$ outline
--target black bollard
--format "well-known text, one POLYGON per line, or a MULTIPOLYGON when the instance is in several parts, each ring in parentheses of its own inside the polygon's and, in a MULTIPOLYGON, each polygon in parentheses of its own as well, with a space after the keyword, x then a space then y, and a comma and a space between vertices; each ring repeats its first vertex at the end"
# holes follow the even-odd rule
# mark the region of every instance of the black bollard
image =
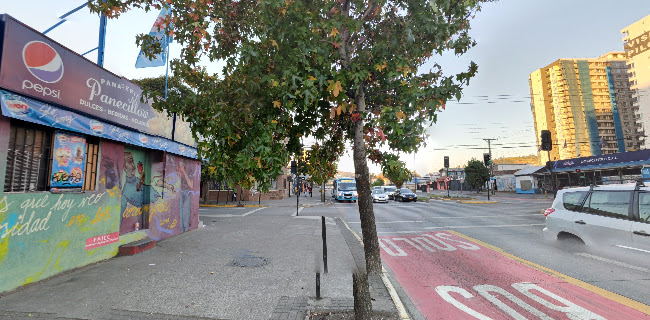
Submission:
POLYGON ((327 249, 326 230, 325 217, 321 215, 322 229, 322 233, 323 253, 324 273, 328 273, 327 253, 327 249))
POLYGON ((320 274, 318 271, 316 274, 316 297, 317 299, 321 299, 320 288, 321 284, 320 283, 320 274))

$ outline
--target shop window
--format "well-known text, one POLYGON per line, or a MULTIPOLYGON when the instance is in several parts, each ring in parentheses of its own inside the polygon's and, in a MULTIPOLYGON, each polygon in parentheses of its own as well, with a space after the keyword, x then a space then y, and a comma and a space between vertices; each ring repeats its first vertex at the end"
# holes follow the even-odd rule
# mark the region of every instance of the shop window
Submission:
POLYGON ((6 192, 15 192, 44 191, 48 189, 49 172, 51 160, 52 130, 32 124, 22 123, 12 121, 10 131, 4 190, 6 192))
POLYGON ((87 191, 91 191, 96 190, 97 173, 98 165, 99 143, 99 139, 94 137, 86 137, 86 155, 85 176, 83 190, 87 191))

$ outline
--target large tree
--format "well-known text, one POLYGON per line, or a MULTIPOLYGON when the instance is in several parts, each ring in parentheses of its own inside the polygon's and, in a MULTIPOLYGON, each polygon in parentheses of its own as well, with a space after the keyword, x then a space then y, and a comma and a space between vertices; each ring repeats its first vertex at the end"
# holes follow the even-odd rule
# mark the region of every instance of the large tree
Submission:
POLYGON ((485 182, 489 180, 489 170, 481 161, 474 159, 470 159, 464 169, 465 173, 465 179, 471 188, 479 188, 483 186, 485 182))
MULTIPOLYGON (((172 14, 162 23, 183 47, 180 58, 171 62, 172 71, 198 94, 190 101, 173 99, 157 102, 155 106, 183 114, 192 124, 195 133, 204 136, 199 145, 199 155, 219 170, 228 170, 240 181, 265 181, 265 177, 279 173, 288 153, 298 154, 304 137, 311 136, 321 141, 328 140, 346 141, 351 144, 359 197, 359 208, 367 272, 375 275, 382 271, 371 196, 367 159, 382 164, 390 152, 414 152, 426 140, 425 127, 436 121, 436 114, 452 98, 460 99, 462 89, 476 73, 478 67, 472 62, 465 72, 446 76, 434 58, 446 51, 460 56, 476 43, 468 35, 470 21, 484 0, 325 0, 321 1, 271 0, 107 0, 89 3, 93 9, 114 18, 131 8, 160 9, 162 5, 170 5, 172 14), (207 73, 200 65, 201 58, 225 61, 225 66, 219 75, 207 73), (283 138, 290 138, 285 148, 283 138)), ((162 49, 150 35, 139 35, 137 41, 149 55, 162 49)))

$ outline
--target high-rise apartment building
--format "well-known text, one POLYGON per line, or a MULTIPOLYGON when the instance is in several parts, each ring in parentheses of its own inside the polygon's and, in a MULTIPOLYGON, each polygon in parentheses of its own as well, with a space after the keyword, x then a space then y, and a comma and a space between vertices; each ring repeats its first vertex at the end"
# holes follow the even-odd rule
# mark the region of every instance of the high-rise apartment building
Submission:
MULTIPOLYGON (((631 106, 622 108, 617 101, 628 101, 632 94, 625 80, 627 76, 626 71, 625 56, 624 52, 611 52, 597 58, 587 59, 560 59, 543 68, 537 70, 530 74, 531 107, 534 118, 538 146, 540 143, 540 132, 549 129, 554 146, 550 154, 552 160, 556 160, 622 152, 640 148, 642 142, 634 110, 631 106)), ((546 150, 539 153, 541 164, 549 160, 546 150)))
POLYGON ((623 34, 624 47, 627 60, 630 87, 632 91, 632 96, 628 103, 635 109, 640 119, 641 133, 645 134, 644 130, 650 127, 650 15, 621 30, 623 34))

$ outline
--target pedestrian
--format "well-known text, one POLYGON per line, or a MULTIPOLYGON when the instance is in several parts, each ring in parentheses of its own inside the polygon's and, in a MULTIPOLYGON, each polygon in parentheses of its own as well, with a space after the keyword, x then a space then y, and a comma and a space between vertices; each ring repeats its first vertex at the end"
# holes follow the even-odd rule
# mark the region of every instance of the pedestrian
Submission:
POLYGON ((236 189, 233 189, 233 200, 232 200, 233 202, 237 200, 237 193, 236 189))
POLYGON ((309 188, 309 192, 311 198, 312 196, 312 190, 313 188, 310 184, 309 188))

